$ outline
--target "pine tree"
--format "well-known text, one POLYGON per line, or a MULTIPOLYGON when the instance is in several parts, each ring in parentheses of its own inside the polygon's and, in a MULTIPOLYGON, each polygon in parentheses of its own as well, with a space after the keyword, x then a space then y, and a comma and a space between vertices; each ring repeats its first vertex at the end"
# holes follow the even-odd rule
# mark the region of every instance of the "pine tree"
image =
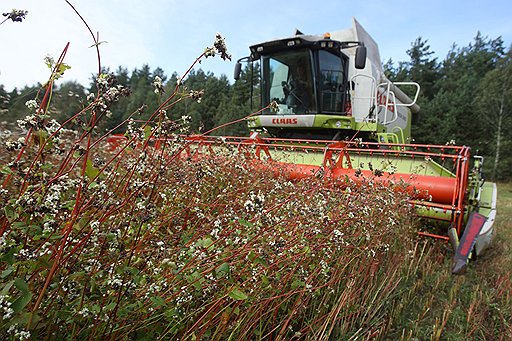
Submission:
POLYGON ((492 70, 487 72, 480 85, 478 93, 473 102, 477 109, 479 121, 481 123, 483 136, 489 137, 489 139, 484 139, 482 147, 482 152, 487 155, 493 155, 493 161, 489 163, 487 168, 491 170, 491 178, 494 180, 510 177, 510 169, 512 166, 512 137, 505 133, 512 129, 512 51, 510 48, 506 55, 498 61, 496 67, 492 70))

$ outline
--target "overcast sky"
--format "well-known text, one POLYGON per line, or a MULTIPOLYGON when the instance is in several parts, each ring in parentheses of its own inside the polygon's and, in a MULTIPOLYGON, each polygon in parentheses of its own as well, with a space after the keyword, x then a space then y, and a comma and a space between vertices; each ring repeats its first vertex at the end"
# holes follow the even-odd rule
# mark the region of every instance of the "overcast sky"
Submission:
MULTIPOLYGON (((256 1, 220 0, 70 0, 95 33, 99 32, 101 57, 102 66, 108 67, 113 71, 120 65, 132 70, 147 63, 151 68, 162 67, 168 76, 175 72, 182 74, 205 47, 211 45, 217 31, 225 37, 229 52, 233 55, 233 62, 225 62, 218 58, 205 60, 200 67, 217 75, 225 74, 231 79, 235 60, 248 54, 248 46, 258 42, 291 35, 296 27, 307 34, 318 34, 350 27, 352 16, 357 19, 379 45, 381 58, 385 61, 391 58, 395 61, 408 61, 406 51, 418 36, 425 38, 438 58, 443 60, 452 45, 467 46, 478 31, 490 38, 502 37, 507 47, 512 43, 512 0, 481 1, 473 0, 458 1, 442 0, 390 0, 386 1, 340 0, 296 0, 292 1, 264 0, 256 1)), ((90 34, 80 19, 64 0, 0 0, 0 13, 10 12, 13 8, 29 11, 26 20, 21 23, 9 21, 0 26, 0 83, 7 90, 46 81, 50 73, 43 60, 46 55, 58 57, 68 41, 70 45, 65 62, 72 67, 65 75, 64 80, 76 80, 88 86, 92 74, 98 71, 96 54, 90 34)))

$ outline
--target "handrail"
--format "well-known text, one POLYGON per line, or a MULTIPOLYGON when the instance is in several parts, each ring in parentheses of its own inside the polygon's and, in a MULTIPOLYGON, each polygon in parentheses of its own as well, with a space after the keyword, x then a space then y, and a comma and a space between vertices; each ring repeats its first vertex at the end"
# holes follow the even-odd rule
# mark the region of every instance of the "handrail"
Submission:
POLYGON ((393 127, 392 131, 394 134, 396 130, 397 131, 400 133, 401 140, 400 138, 401 142, 402 143, 406 143, 403 130, 401 127, 397 126, 396 126, 394 127, 393 127))
MULTIPOLYGON (((391 87, 392 83, 390 82, 386 82, 388 83, 382 83, 377 86, 377 89, 384 85, 386 85, 386 89, 384 93, 385 94, 379 94, 380 96, 384 96, 386 100, 385 105, 379 103, 379 107, 383 107, 384 106, 384 113, 382 123, 384 125, 390 124, 394 122, 398 119, 397 106, 396 99, 395 95, 393 91, 391 91, 391 87), (388 123, 387 118, 389 107, 392 102, 393 107, 392 114, 393 112, 393 117, 388 123), (390 98, 392 97, 391 103, 390 102, 390 98)), ((377 92, 378 94, 378 89, 377 92)))
POLYGON ((370 100, 371 104, 370 107, 381 107, 385 106, 383 113, 384 116, 381 121, 383 125, 386 125, 395 122, 398 118, 397 107, 408 107, 415 113, 419 111, 419 107, 416 103, 419 95, 420 87, 418 83, 414 82, 391 82, 389 81, 378 84, 375 78, 372 76, 364 74, 356 74, 351 77, 349 82, 351 93, 351 97, 352 107, 355 107, 354 102, 356 100, 370 100), (358 78, 365 78, 370 80, 370 91, 369 96, 357 96, 355 93, 355 80, 358 78), (413 99, 411 99, 398 87, 403 85, 416 87, 416 91, 413 99), (393 116, 389 121, 387 116, 391 105, 393 109, 393 116), (378 98, 380 96, 386 97, 385 104, 379 103, 378 98), (379 93, 379 88, 383 88, 383 93, 379 93))
POLYGON ((402 102, 397 106, 412 107, 416 106, 417 108, 418 109, 414 108, 413 112, 415 112, 419 111, 419 106, 417 106, 416 102, 419 96, 420 89, 420 85, 418 83, 414 82, 393 82, 392 84, 391 82, 392 91, 396 94, 398 99, 402 102), (415 86, 416 90, 414 98, 413 98, 411 103, 406 103, 407 99, 411 99, 396 85, 406 85, 415 86))

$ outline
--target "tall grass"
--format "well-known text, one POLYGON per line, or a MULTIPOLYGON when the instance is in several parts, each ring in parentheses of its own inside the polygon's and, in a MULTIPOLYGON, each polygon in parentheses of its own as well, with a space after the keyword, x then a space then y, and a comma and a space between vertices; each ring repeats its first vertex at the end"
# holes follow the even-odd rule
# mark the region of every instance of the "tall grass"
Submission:
MULTIPOLYGON (((187 129, 187 117, 171 122, 164 112, 179 100, 200 100, 201 90, 182 91, 181 81, 147 122, 138 122, 130 118, 126 122, 126 139, 116 147, 107 142, 108 134, 99 134, 98 126, 108 118, 108 107, 129 92, 110 75, 100 75, 97 80, 98 94, 89 97, 83 109, 61 125, 48 116, 53 80, 60 74, 67 49, 53 65, 54 72, 47 87, 36 100, 26 103, 33 112, 18 122, 23 136, 6 141, 2 154, 2 197, 4 204, 1 219, 1 333, 4 338, 94 339, 99 338, 165 338, 188 337, 216 339, 235 338, 285 339, 300 338, 328 339, 345 335, 372 337, 384 334, 388 328, 387 316, 396 298, 394 292, 400 281, 399 266, 408 255, 403 249, 413 249, 412 228, 413 216, 405 198, 368 180, 366 186, 341 186, 316 178, 296 183, 251 167, 251 159, 227 146, 223 157, 192 159, 184 157, 189 144, 181 136, 187 129), (161 142, 157 149, 152 143, 157 137, 161 142)), ((227 56, 222 38, 218 36, 213 46, 207 49, 196 61, 216 53, 227 56)), ((156 93, 161 88, 155 79, 156 93)))
MULTIPOLYGON (((296 183, 252 168, 244 153, 229 157, 194 160, 178 157, 187 144, 177 135, 169 134, 165 144, 156 149, 148 143, 150 135, 141 127, 138 141, 129 139, 117 149, 111 150, 92 135, 86 144, 79 133, 61 131, 60 138, 35 131, 44 140, 27 141, 22 158, 5 169, 3 195, 6 201, 2 219, 2 299, 4 314, 2 325, 4 336, 20 336, 27 332, 34 337, 67 335, 71 338, 171 337, 288 339, 293 337, 321 339, 350 335, 354 337, 383 335, 389 327, 388 314, 396 298, 396 288, 400 281, 400 266, 409 255, 403 248, 413 249, 412 215, 404 197, 397 196, 392 190, 372 184, 346 189, 318 178, 296 183)), ((44 121, 41 130, 48 128, 44 121)))
POLYGON ((512 232, 510 221, 512 214, 512 188, 510 184, 498 184, 498 215, 495 223, 496 235, 492 245, 486 254, 472 262, 466 275, 454 277, 449 272, 452 254, 436 245, 436 251, 431 253, 429 261, 415 268, 413 277, 405 281, 409 288, 407 294, 402 296, 402 301, 392 330, 386 335, 387 339, 417 340, 508 340, 512 338, 512 255, 510 247, 512 240, 512 232))

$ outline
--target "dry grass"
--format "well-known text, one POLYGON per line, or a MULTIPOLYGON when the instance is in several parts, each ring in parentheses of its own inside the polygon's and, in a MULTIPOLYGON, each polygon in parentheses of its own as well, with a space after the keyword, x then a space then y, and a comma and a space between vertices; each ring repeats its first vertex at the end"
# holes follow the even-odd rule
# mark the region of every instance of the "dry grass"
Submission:
POLYGON ((495 224, 496 236, 491 248, 486 254, 472 263, 466 275, 454 277, 450 273, 450 252, 446 253, 442 245, 436 245, 429 261, 416 269, 414 278, 407 283, 409 288, 400 305, 402 309, 395 320, 393 331, 387 335, 385 339, 423 340, 512 340, 512 256, 511 252, 512 238, 512 227, 510 222, 512 217, 512 184, 499 184, 498 189, 498 216, 495 224))

